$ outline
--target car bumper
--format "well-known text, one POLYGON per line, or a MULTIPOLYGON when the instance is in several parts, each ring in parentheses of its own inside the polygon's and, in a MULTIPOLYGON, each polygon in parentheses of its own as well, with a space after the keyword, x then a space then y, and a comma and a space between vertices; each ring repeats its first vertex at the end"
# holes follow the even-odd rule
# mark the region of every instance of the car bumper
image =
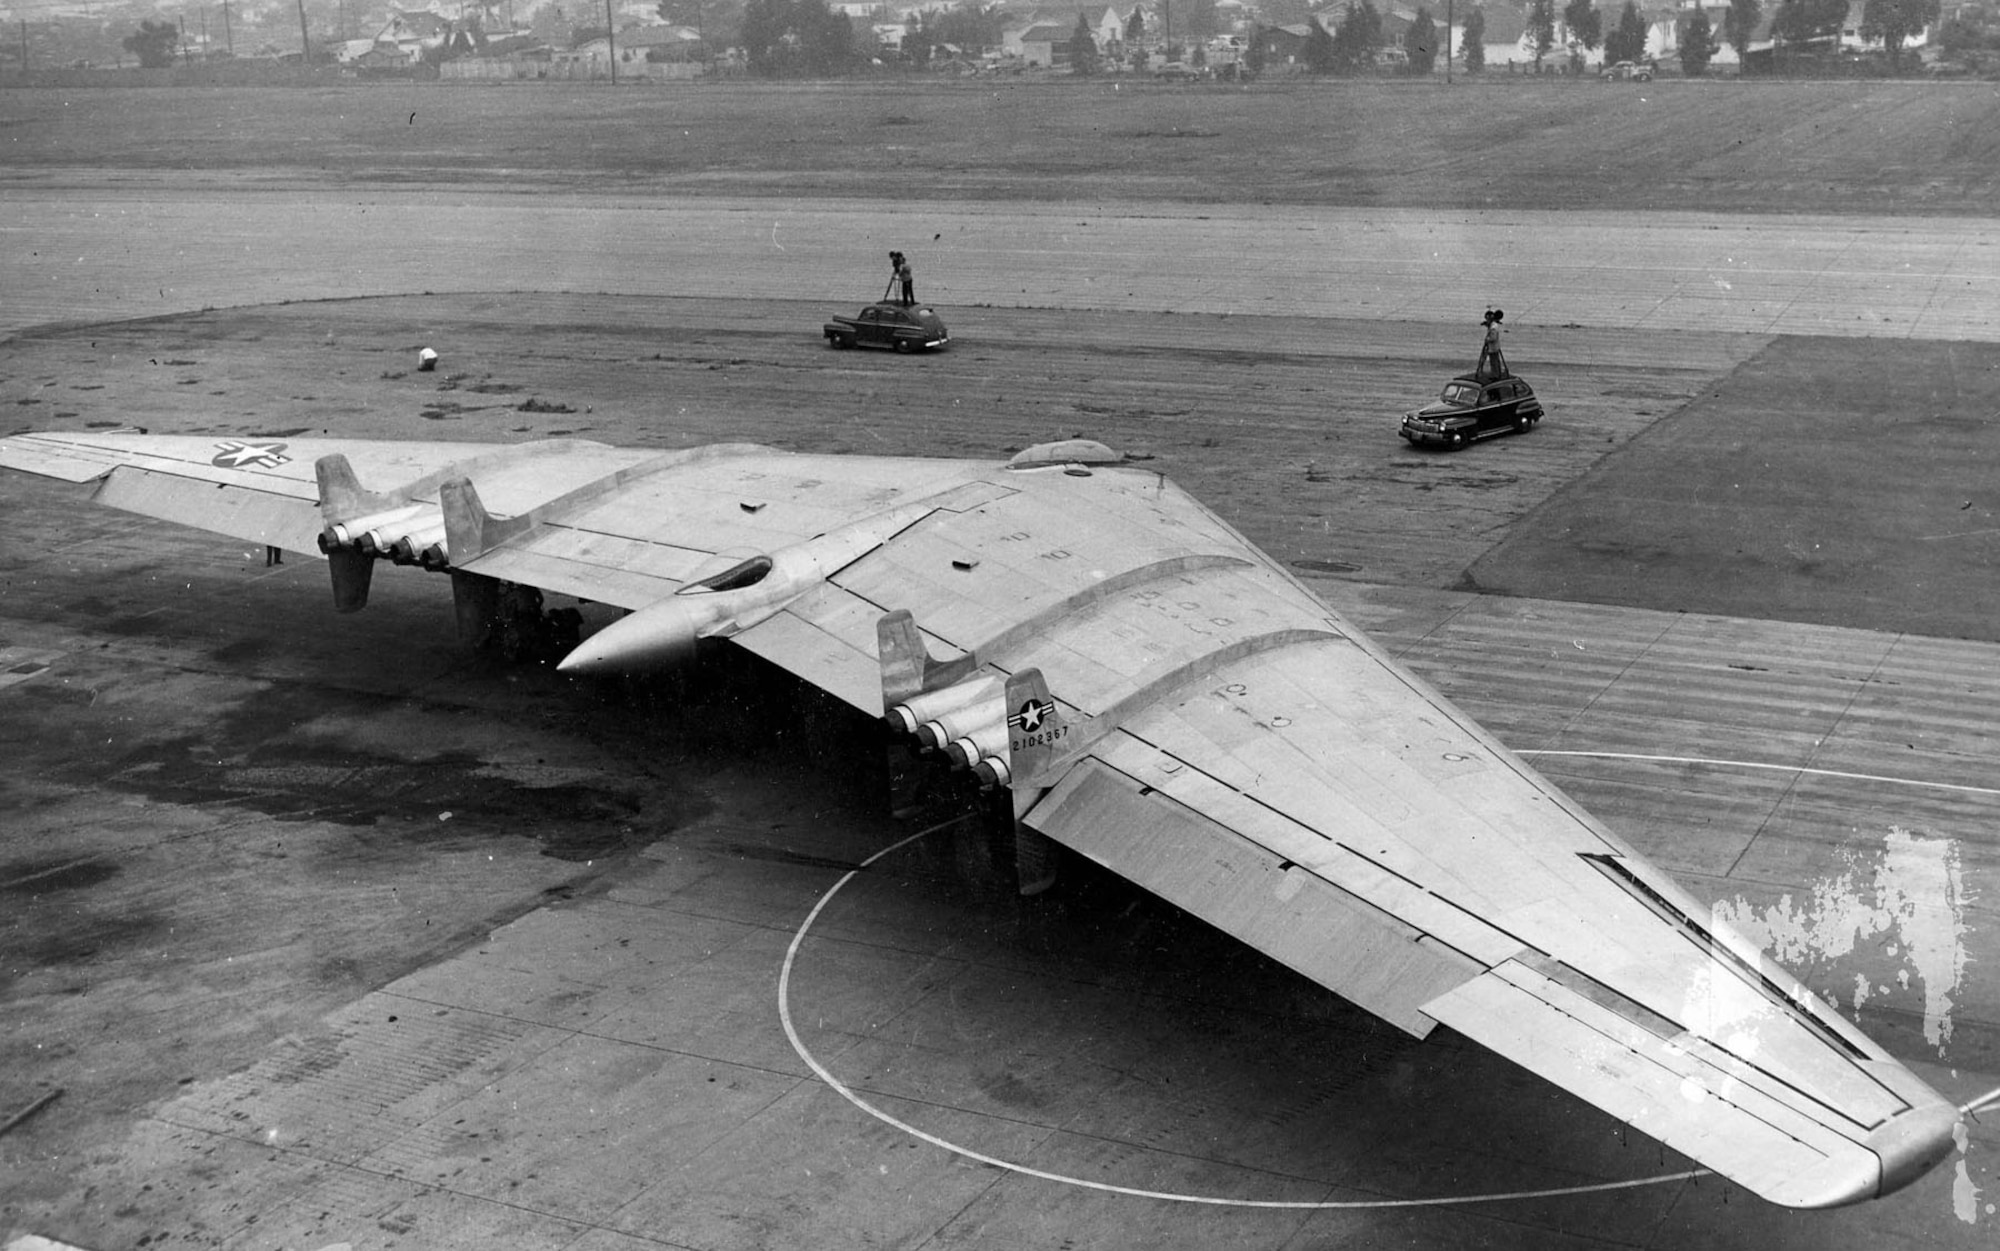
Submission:
POLYGON ((1429 429, 1404 422, 1399 428, 1398 433, 1404 438, 1414 444, 1432 444, 1445 445, 1452 440, 1452 432, 1439 429, 1429 429))

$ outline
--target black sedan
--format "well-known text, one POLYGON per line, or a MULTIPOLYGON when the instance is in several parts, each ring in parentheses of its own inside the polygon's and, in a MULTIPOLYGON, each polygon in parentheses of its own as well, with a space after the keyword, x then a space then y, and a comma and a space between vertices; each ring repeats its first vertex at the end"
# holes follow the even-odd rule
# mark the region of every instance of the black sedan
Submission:
POLYGON ((1510 430, 1523 434, 1542 418, 1544 411, 1528 382, 1514 375, 1485 379, 1476 374, 1462 374, 1447 382, 1438 401, 1403 415, 1399 435, 1414 444, 1437 444, 1455 450, 1478 438, 1510 430))
POLYGON ((943 322, 932 308, 885 301, 865 306, 854 318, 836 316, 824 325, 823 334, 830 345, 837 348, 849 348, 858 345, 889 347, 899 352, 942 347, 950 341, 943 322))

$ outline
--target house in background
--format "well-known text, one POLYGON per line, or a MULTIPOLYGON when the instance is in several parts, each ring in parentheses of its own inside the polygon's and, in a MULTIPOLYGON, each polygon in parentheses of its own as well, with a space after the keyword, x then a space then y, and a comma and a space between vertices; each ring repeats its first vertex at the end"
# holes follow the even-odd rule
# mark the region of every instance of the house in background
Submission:
POLYGON ((426 52, 444 46, 451 38, 454 28, 450 20, 430 11, 399 11, 393 13, 389 21, 375 37, 373 43, 379 51, 385 44, 398 52, 405 63, 414 63, 422 60, 426 52))
MULTIPOLYGON (((1122 45, 1124 37, 1124 21, 1114 7, 1068 9, 1038 7, 1028 10, 1003 32, 1003 51, 1006 55, 1026 57, 1021 47, 1028 32, 1038 32, 1044 27, 1054 27, 1061 31, 1060 41, 1066 46, 1075 33, 1080 13, 1101 54, 1122 45)), ((1048 42, 1038 37, 1037 42, 1048 42)), ((1154 29, 1149 21, 1148 30, 1154 29)))
POLYGON ((1302 65, 1305 46, 1311 35, 1312 23, 1294 23, 1260 28, 1256 36, 1262 44, 1263 54, 1267 68, 1277 68, 1302 65))
POLYGON ((685 60, 701 43, 700 34, 692 27, 669 25, 638 25, 619 30, 614 36, 598 36, 577 44, 563 59, 597 62, 611 61, 615 49, 615 58, 620 65, 685 60))
MULTIPOLYGON (((1848 12, 1839 37, 1841 48, 1865 52, 1886 52, 1886 44, 1880 39, 1864 39, 1860 33, 1864 20, 1864 0, 1849 0, 1848 12)), ((1927 46, 1938 23, 1934 22, 1922 30, 1914 33, 1903 40, 1902 49, 1907 52, 1927 46)))
POLYGON ((1010 54, 1016 56, 1026 65, 1050 68, 1069 64, 1069 43, 1074 34, 1074 26, 1066 27, 1054 24, 1043 24, 1003 34, 1003 48, 1010 54))

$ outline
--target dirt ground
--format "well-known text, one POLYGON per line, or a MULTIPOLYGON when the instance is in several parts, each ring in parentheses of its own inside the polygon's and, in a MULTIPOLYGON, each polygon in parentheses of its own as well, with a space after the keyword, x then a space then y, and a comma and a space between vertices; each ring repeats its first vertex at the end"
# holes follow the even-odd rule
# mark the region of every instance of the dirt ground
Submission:
POLYGON ((2000 200, 2000 96, 1989 83, 1664 81, 1642 84, 1495 74, 1444 82, 1278 81, 1180 86, 1141 80, 668 84, 635 86, 376 84, 290 89, 20 89, 0 91, 0 188, 117 172, 123 186, 155 176, 243 172, 252 185, 477 186, 491 190, 1108 202, 1140 200, 1445 208, 1617 209, 1752 213, 1989 215, 2000 200))

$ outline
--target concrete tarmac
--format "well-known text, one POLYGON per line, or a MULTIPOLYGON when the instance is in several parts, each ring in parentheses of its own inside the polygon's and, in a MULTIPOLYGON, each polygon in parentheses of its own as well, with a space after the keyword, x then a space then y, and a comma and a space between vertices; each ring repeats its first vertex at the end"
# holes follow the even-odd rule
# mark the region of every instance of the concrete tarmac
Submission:
MULTIPOLYGON (((758 734, 761 711, 697 701, 694 720, 457 653, 436 579, 395 580, 362 617, 332 619, 311 563, 269 568, 212 540, 89 509, 60 487, 10 481, 0 488, 5 534, 7 893, 19 906, 8 939, 7 1109, 59 1086, 65 1097, 1 1143, 7 1226, 88 1246, 1047 1247, 1616 1246, 1986 1246, 1995 1137, 1976 1124, 1959 1156, 1902 1196, 1838 1213, 1784 1213, 1711 1178, 1652 1181, 1687 1165, 1491 1056, 1447 1038, 1417 1046, 1115 882, 1074 871, 1058 899, 1026 907, 972 873, 948 829, 911 842, 791 737, 758 734)), ((1730 917, 1811 961, 1801 972, 1945 1090, 1968 1098, 1996 1084, 1994 989, 1975 954, 1991 943, 1979 884, 1992 880, 1994 644, 1322 580, 1338 606, 1730 917), (1854 899, 1845 953, 1805 900, 1854 899)), ((219 305, 306 297, 353 280, 424 288, 446 275, 414 252, 341 279, 314 277, 362 228, 331 230, 329 252, 280 266, 276 211, 230 209, 246 264, 216 275, 133 251, 68 272, 33 268, 52 316, 85 321, 147 289, 219 305)), ((680 278, 776 282, 762 233, 735 230, 680 278)), ((1202 224, 1164 209, 1218 279, 1177 306, 1242 296, 1225 263, 1243 219, 1202 224)), ((1823 262, 1785 313, 1825 334, 1868 282, 1823 262)), ((1604 262, 1597 300, 1645 330, 1684 301, 1604 262)), ((1881 327, 1903 334, 1948 301, 1938 276, 1911 283, 1881 327)), ((1017 302, 1063 281, 1061 254, 1028 247, 1013 262, 1042 265, 1017 302)), ((1400 307, 1454 325, 1464 311, 1439 293, 1400 307)), ((591 260, 608 282, 674 284, 591 260)), ((1953 326, 1989 338, 1991 300, 1953 326)), ((96 243, 118 255, 120 223, 97 217, 96 243)), ((54 227, 65 245, 93 237, 81 216, 54 227)), ((33 341, 6 348, 31 373, 33 341)))

